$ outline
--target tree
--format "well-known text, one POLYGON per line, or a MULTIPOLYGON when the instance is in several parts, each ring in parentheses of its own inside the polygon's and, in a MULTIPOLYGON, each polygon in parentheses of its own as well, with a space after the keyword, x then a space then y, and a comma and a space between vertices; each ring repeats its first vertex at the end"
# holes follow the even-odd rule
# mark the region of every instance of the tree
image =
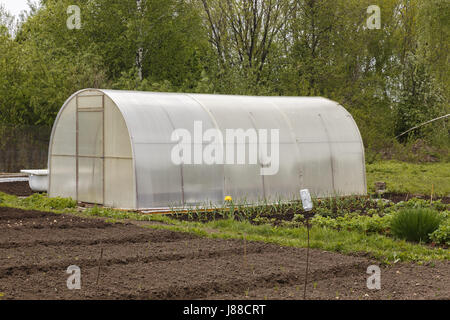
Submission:
MULTIPOLYGON (((245 78, 245 82, 251 85, 258 85, 262 80, 265 68, 282 30, 293 13, 295 8, 295 1, 285 0, 254 0, 250 1, 236 0, 201 0, 204 12, 204 22, 208 29, 210 42, 217 54, 218 66, 221 73, 233 73, 245 78)), ((243 81, 238 81, 241 86, 243 81)))

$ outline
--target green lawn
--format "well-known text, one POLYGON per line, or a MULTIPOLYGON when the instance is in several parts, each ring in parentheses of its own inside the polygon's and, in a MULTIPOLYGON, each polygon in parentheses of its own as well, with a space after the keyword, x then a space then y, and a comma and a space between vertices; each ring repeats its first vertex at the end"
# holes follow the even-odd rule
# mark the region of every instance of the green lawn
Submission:
POLYGON ((396 193, 404 193, 430 195, 433 188, 435 196, 450 196, 450 163, 438 163, 416 164, 394 161, 383 161, 366 165, 368 192, 374 192, 374 183, 378 181, 386 182, 388 191, 396 193))

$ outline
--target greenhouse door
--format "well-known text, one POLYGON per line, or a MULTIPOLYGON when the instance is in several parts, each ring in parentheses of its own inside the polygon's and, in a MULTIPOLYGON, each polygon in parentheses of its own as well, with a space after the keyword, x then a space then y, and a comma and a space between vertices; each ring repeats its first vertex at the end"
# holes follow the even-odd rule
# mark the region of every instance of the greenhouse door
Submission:
POLYGON ((77 97, 77 137, 76 142, 77 146, 76 151, 77 199, 79 201, 90 203, 103 204, 104 200, 104 95, 85 95, 77 97))

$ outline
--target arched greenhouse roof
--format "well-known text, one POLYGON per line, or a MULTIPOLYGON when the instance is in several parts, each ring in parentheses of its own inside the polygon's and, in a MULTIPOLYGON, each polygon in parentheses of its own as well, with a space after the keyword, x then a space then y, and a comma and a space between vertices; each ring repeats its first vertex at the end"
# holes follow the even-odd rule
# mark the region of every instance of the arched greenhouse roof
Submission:
MULTIPOLYGON (((225 196, 252 202, 265 199, 272 201, 297 198, 300 189, 309 188, 313 196, 366 194, 366 185, 363 143, 357 126, 351 115, 337 103, 321 97, 270 97, 148 92, 90 89, 85 89, 74 94, 65 102, 58 115, 53 128, 49 151, 49 196, 69 196, 80 201, 102 204, 115 207, 136 209, 216 203, 222 203, 225 196), (172 154, 177 142, 172 138, 176 129, 184 129, 192 134, 192 148, 204 151, 211 142, 195 139, 200 124, 202 134, 213 128, 227 138, 227 130, 253 130, 259 133, 266 129, 270 143, 270 132, 278 129, 279 165, 275 174, 261 175, 261 167, 269 166, 261 159, 261 150, 258 150, 258 163, 250 163, 248 153, 245 164, 216 163, 207 165, 202 159, 188 163, 174 163, 172 154)), ((250 152, 252 144, 245 140, 245 150, 250 152)), ((229 141, 223 141, 224 149, 228 148, 229 141)))

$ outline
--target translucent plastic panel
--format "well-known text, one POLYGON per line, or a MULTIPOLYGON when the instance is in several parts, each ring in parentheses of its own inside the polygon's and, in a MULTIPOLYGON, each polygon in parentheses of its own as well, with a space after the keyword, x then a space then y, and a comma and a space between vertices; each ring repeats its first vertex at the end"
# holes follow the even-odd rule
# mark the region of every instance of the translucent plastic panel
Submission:
POLYGON ((270 200, 278 200, 279 198, 288 199, 298 198, 299 192, 302 186, 301 180, 302 172, 301 162, 299 161, 297 156, 298 152, 298 146, 295 144, 282 143, 279 147, 279 153, 280 155, 278 172, 274 175, 264 175, 264 186, 266 198, 270 200))
POLYGON ((62 111, 56 124, 55 130, 52 142, 51 153, 55 155, 75 155, 76 151, 76 106, 75 99, 72 99, 62 111))
POLYGON ((119 108, 123 115, 132 138, 133 143, 171 143, 171 135, 174 129, 167 114, 163 108, 154 101, 158 94, 150 93, 132 92, 110 91, 106 91, 119 108))
POLYGON ((272 100, 286 116, 292 124, 295 135, 298 143, 305 142, 323 142, 328 141, 327 133, 324 129, 323 122, 319 115, 326 113, 329 108, 330 108, 328 100, 317 98, 281 98, 277 100, 275 98, 271 98, 272 100))
MULTIPOLYGON (((225 141, 225 148, 224 152, 227 153, 229 148, 234 146, 234 165, 227 163, 224 167, 224 177, 225 179, 224 194, 233 196, 236 198, 245 198, 249 200, 256 200, 264 197, 262 178, 260 174, 260 166, 257 164, 249 164, 248 154, 251 150, 247 138, 245 143, 246 161, 247 165, 237 164, 237 140, 231 141, 225 141)), ((247 131, 248 129, 255 130, 255 127, 249 114, 243 106, 246 102, 246 97, 240 96, 201 95, 200 95, 192 95, 192 97, 206 108, 214 118, 225 140, 227 136, 227 130, 232 129, 240 129, 247 131)))
POLYGON ((353 119, 350 114, 348 114, 346 110, 344 110, 340 107, 336 106, 336 108, 331 109, 327 112, 321 114, 321 116, 327 129, 332 141, 351 142, 360 142, 360 137, 359 132, 355 124, 353 119))
POLYGON ((300 149, 301 157, 301 185, 302 189, 306 188, 310 190, 312 196, 322 196, 334 195, 334 187, 332 165, 332 160, 330 152, 330 147, 327 141, 324 143, 299 143, 298 145, 300 149))
POLYGON ((287 112, 287 116, 290 118, 293 123, 295 136, 298 143, 303 143, 301 142, 310 143, 319 143, 328 141, 328 137, 326 131, 324 130, 323 123, 320 117, 320 112, 316 111, 311 113, 304 114, 287 112))
POLYGON ((246 97, 236 96, 205 95, 204 95, 191 95, 208 110, 210 111, 223 134, 225 137, 225 129, 242 129, 246 130, 251 128, 254 129, 251 119, 246 111, 242 106, 246 97))
POLYGON ((135 183, 132 159, 110 159, 106 158, 104 163, 105 165, 105 205, 113 207, 127 209, 136 208, 136 202, 135 183))
POLYGON ((48 191, 50 197, 71 197, 72 199, 76 199, 76 158, 68 156, 50 156, 50 173, 49 177, 50 181, 49 186, 49 193, 48 191))
POLYGON ((78 169, 78 200, 83 202, 103 204, 103 159, 93 158, 79 158, 78 169))
POLYGON ((81 156, 95 156, 99 157, 103 156, 103 112, 84 112, 80 111, 78 114, 78 154, 81 156))
POLYGON ((360 143, 348 142, 350 143, 334 143, 331 145, 333 153, 333 157, 334 181, 337 194, 341 195, 362 194, 366 193, 366 184, 361 182, 365 182, 364 161, 363 151, 360 143))
POLYGON ((182 205, 182 191, 181 170, 180 166, 174 165, 171 160, 171 151, 174 144, 159 143, 161 144, 135 144, 135 159, 136 171, 138 208, 144 208, 178 206, 182 205))
POLYGON ((183 180, 184 202, 187 206, 200 205, 204 205, 211 202, 214 203, 222 203, 224 198, 223 189, 223 166, 213 165, 183 165, 183 180))
POLYGON ((102 90, 94 89, 85 89, 78 92, 77 96, 98 96, 103 95, 102 90))
MULTIPOLYGON (((268 130, 269 136, 271 130, 278 130, 279 134, 279 157, 275 158, 272 154, 273 161, 278 161, 278 172, 273 175, 264 175, 264 193, 267 198, 273 200, 280 198, 287 198, 291 199, 296 196, 301 187, 300 182, 301 171, 299 150, 296 144, 295 135, 292 124, 289 119, 278 107, 272 100, 265 97, 248 97, 243 101, 242 106, 249 114, 257 130, 268 130)), ((272 146, 270 141, 269 148, 272 146)))
POLYGON ((340 194, 344 195, 356 193, 361 194, 365 193, 365 176, 363 163, 362 144, 358 130, 353 120, 346 110, 330 100, 318 98, 286 98, 275 103, 277 103, 293 124, 296 139, 300 148, 300 155, 302 168, 302 186, 311 189, 316 196, 324 196, 340 194), (349 156, 347 147, 356 143, 360 148, 350 151, 354 155, 349 156), (354 152, 359 153, 358 157, 354 152))
POLYGON ((125 157, 130 158, 132 157, 131 142, 129 134, 125 122, 121 113, 109 97, 105 97, 105 156, 108 157, 110 156, 115 157, 125 157))
POLYGON ((208 129, 216 128, 211 117, 200 104, 190 97, 182 95, 175 95, 167 94, 158 96, 153 99, 154 103, 164 108, 174 129, 186 129, 191 135, 191 151, 192 155, 191 160, 191 164, 182 164, 184 201, 185 205, 200 205, 209 202, 223 202, 223 165, 217 164, 194 164, 193 152, 199 145, 202 152, 209 142, 203 142, 201 136, 198 142, 194 138, 195 133, 194 126, 196 121, 201 135, 208 129))
POLYGON ((103 95, 94 95, 90 96, 78 96, 78 108, 102 108, 102 101, 103 95))
POLYGON ((249 115, 255 128, 258 129, 264 129, 268 130, 277 129, 279 130, 279 143, 294 143, 293 134, 289 125, 284 116, 277 107, 271 100, 264 97, 244 97, 240 103, 240 105, 249 115))
POLYGON ((251 165, 253 166, 239 165, 225 165, 225 177, 224 196, 232 196, 235 201, 239 202, 243 201, 252 202, 260 200, 263 200, 264 196, 263 185, 263 179, 261 175, 259 166, 251 165))

